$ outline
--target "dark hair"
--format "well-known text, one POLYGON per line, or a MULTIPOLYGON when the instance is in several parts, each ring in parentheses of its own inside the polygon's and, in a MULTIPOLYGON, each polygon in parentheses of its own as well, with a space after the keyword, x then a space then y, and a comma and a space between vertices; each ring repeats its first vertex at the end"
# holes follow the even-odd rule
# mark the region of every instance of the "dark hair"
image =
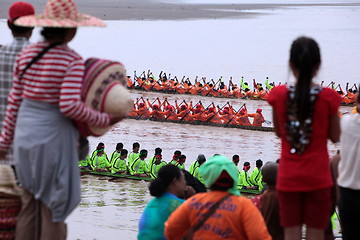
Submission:
MULTIPOLYGON (((359 104, 360 102, 360 93, 357 94, 357 100, 359 104)), ((360 88, 360 83, 359 85, 359 90, 360 88)))
POLYGON ((136 148, 140 148, 140 144, 138 142, 134 142, 133 145, 133 149, 136 148))
POLYGON ((149 185, 150 195, 156 197, 160 196, 165 193, 172 182, 174 178, 179 179, 180 179, 181 175, 181 169, 174 165, 166 165, 162 167, 161 167, 158 173, 158 174, 157 178, 151 181, 149 185))
POLYGON ((184 155, 180 155, 179 157, 179 161, 180 160, 186 159, 186 156, 184 155))
POLYGON ((174 152, 174 154, 179 155, 181 155, 181 151, 177 150, 174 152))
POLYGON ((121 157, 122 156, 126 154, 128 154, 128 150, 124 149, 122 149, 120 153, 121 157))
POLYGON ((244 162, 244 166, 250 166, 250 163, 248 162, 244 162))
POLYGON ((233 155, 232 159, 235 160, 235 159, 239 159, 239 155, 233 155))
POLYGON ((261 168, 263 165, 263 161, 261 159, 257 159, 259 160, 256 160, 256 166, 257 168, 261 168))
POLYGON ((67 31, 71 28, 65 28, 53 27, 55 28, 48 27, 44 27, 41 31, 41 35, 43 36, 45 40, 48 40, 52 38, 57 37, 61 39, 62 37, 65 43, 65 38, 67 31))
POLYGON ((13 33, 20 34, 26 34, 28 32, 33 30, 35 28, 31 27, 25 27, 16 25, 13 23, 9 21, 8 22, 8 26, 13 33))
POLYGON ((298 72, 298 76, 297 83, 295 89, 295 102, 297 109, 297 119, 302 123, 308 116, 310 108, 310 88, 315 68, 319 67, 321 62, 320 51, 319 47, 315 40, 307 37, 300 37, 292 43, 290 54, 290 59, 289 61, 292 67, 298 72))
POLYGON ((149 152, 145 149, 142 149, 139 154, 140 157, 143 157, 147 155, 148 153, 149 152))
POLYGON ((106 145, 102 142, 99 142, 97 146, 104 146, 106 145))
POLYGON ((203 154, 199 154, 197 158, 197 162, 201 165, 202 163, 206 162, 206 158, 203 154))
POLYGON ((155 149, 155 155, 161 155, 162 151, 162 149, 158 147, 156 148, 155 149))
POLYGON ((263 181, 267 183, 267 185, 272 186, 272 187, 276 185, 276 181, 278 168, 278 164, 273 162, 269 162, 265 164, 261 171, 263 175, 263 181))
POLYGON ((122 149, 123 149, 123 143, 117 143, 116 148, 117 150, 122 149))

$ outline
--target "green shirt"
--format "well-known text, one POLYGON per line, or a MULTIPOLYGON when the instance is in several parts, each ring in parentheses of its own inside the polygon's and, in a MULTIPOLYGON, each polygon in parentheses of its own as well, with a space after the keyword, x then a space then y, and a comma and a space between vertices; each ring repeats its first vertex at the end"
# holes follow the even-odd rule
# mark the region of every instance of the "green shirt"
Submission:
POLYGON ((131 152, 128 156, 128 166, 130 167, 134 160, 138 158, 140 154, 139 153, 131 152))
POLYGON ((152 165, 155 161, 156 160, 155 156, 152 156, 149 160, 147 165, 148 169, 150 169, 152 165))
POLYGON ((259 184, 258 185, 259 180, 262 180, 262 174, 260 170, 256 167, 255 167, 250 176, 250 181, 252 185, 258 186, 259 184))
POLYGON ((247 172, 243 170, 243 171, 240 172, 238 182, 238 186, 242 187, 246 186, 244 187, 248 187, 252 186, 252 185, 248 176, 248 173, 247 172))
POLYGON ((118 153, 116 149, 112 154, 110 160, 110 164, 112 165, 115 159, 119 157, 120 157, 120 153, 119 151, 118 153))
POLYGON ((161 161, 160 164, 157 165, 154 163, 150 166, 149 171, 151 178, 156 178, 161 167, 165 166, 166 165, 168 164, 164 161, 161 161))
POLYGON ((90 157, 88 154, 84 160, 79 160, 79 167, 86 167, 90 166, 90 157))
POLYGON ((131 175, 138 174, 145 174, 147 171, 147 166, 145 160, 141 160, 140 158, 136 158, 132 163, 129 170, 131 175))
POLYGON ((92 165, 91 163, 93 170, 107 168, 111 166, 106 155, 104 154, 100 156, 97 156, 99 155, 94 156, 92 160, 92 165))
POLYGON ((191 175, 195 176, 194 173, 195 168, 199 167, 199 165, 198 161, 194 161, 196 162, 192 163, 189 170, 190 174, 193 174, 191 175))
POLYGON ((116 173, 121 171, 125 171, 127 170, 126 159, 120 159, 120 155, 119 157, 115 158, 112 164, 111 169, 111 173, 116 173))
POLYGON ((169 164, 176 165, 177 161, 173 159, 173 160, 170 161, 169 164))
POLYGON ((178 167, 181 169, 185 170, 185 165, 184 164, 180 165, 181 164, 177 163, 174 165, 178 167))
POLYGON ((197 178, 200 182, 204 184, 204 181, 201 175, 198 170, 199 170, 200 166, 198 164, 198 166, 194 168, 193 172, 194 172, 193 176, 197 178))

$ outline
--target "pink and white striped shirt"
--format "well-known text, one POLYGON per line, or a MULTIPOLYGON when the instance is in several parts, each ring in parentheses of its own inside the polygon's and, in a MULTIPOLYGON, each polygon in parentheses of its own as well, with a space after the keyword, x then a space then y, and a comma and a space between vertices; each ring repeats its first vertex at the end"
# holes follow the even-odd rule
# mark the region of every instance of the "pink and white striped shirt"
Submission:
POLYGON ((15 62, 15 70, 13 80, 13 85, 9 96, 7 109, 0 138, 0 149, 4 150, 8 150, 12 144, 18 110, 23 99, 27 99, 44 102, 51 104, 58 105, 61 112, 68 118, 85 122, 97 127, 104 127, 109 125, 110 119, 109 114, 96 111, 87 106, 81 101, 80 97, 84 71, 84 62, 79 55, 65 44, 54 47, 49 50, 36 62, 28 69, 19 81, 19 77, 28 63, 49 44, 45 42, 39 42, 24 49, 15 62))

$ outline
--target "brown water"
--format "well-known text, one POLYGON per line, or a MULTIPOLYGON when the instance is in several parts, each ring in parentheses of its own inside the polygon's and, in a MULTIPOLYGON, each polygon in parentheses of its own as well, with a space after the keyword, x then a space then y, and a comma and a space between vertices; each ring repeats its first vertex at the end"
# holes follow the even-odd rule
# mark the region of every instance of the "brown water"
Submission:
MULTIPOLYGON (((245 161, 249 161, 253 168, 257 159, 261 159, 265 162, 274 161, 280 156, 280 142, 273 132, 264 132, 216 127, 157 122, 127 119, 116 125, 111 131, 99 138, 89 138, 91 149, 95 149, 96 145, 101 141, 105 143, 105 150, 109 156, 115 148, 117 142, 123 142, 126 149, 131 150, 133 142, 137 141, 141 144, 141 148, 147 149, 152 157, 155 148, 160 146, 163 150, 163 159, 169 162, 175 150, 179 149, 188 157, 185 164, 188 170, 190 165, 196 158, 198 154, 202 153, 208 158, 216 153, 224 155, 230 158, 235 154, 240 155, 240 166, 245 161)), ((146 181, 120 180, 120 182, 110 182, 105 178, 84 175, 82 179, 82 201, 80 205, 67 220, 69 232, 69 239, 102 239, 106 240, 117 239, 136 239, 138 221, 144 208, 150 199, 146 181)), ((207 98, 198 96, 146 93, 134 91, 132 95, 134 98, 142 96, 151 100, 159 96, 162 101, 166 96, 171 103, 176 99, 196 102, 202 100, 205 107, 212 101, 221 106, 228 101, 237 108, 245 101, 250 112, 254 112, 258 108, 262 108, 265 118, 271 120, 271 108, 265 101, 207 98)), ((341 145, 329 143, 330 154, 334 154, 341 145)), ((350 107, 342 107, 341 111, 349 111, 350 107)))

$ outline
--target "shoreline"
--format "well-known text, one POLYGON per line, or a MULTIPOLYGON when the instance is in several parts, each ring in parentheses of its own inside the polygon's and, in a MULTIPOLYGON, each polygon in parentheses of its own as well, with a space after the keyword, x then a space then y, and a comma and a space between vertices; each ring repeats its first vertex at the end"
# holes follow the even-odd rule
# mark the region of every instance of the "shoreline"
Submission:
MULTIPOLYGON (((89 14, 105 20, 177 20, 208 19, 244 18, 254 17, 262 13, 257 13, 256 10, 267 10, 291 7, 322 6, 334 7, 343 6, 360 6, 360 3, 315 3, 293 4, 289 3, 285 4, 253 4, 249 3, 239 4, 191 4, 167 3, 145 0, 140 0, 136 1, 126 0, 121 1, 115 0, 93 1, 95 0, 74 0, 79 12, 89 14)), ((0 4, 0 19, 7 19, 7 10, 13 1, 9 0, 3 0, 0 4)), ((27 0, 34 5, 36 13, 40 14, 43 12, 46 1, 32 0, 27 0)))

